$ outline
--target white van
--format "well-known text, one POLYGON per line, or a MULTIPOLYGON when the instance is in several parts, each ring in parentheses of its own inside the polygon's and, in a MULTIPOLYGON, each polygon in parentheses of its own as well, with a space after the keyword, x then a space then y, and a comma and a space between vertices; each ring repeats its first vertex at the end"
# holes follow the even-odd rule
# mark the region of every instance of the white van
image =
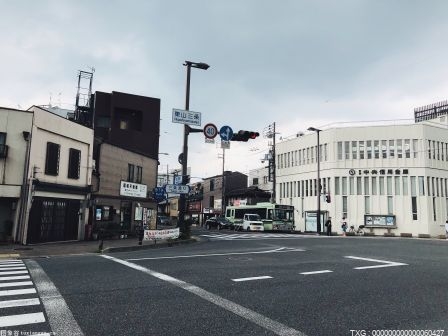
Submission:
POLYGON ((243 220, 243 230, 248 231, 264 231, 264 226, 260 216, 257 214, 249 214, 249 213, 244 215, 243 220))

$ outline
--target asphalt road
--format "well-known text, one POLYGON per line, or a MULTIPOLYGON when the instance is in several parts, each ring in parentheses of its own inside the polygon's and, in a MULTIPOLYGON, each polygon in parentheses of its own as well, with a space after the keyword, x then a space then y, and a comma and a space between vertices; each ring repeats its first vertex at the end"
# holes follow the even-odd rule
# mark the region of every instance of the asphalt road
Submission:
MULTIPOLYGON (((64 257, 45 258, 25 261, 41 299, 41 305, 34 308, 45 312, 46 323, 20 326, 26 330, 52 330, 57 335, 75 335, 69 331, 79 329, 79 335, 279 335, 406 335, 405 330, 431 330, 426 335, 448 335, 448 241, 416 239, 364 237, 327 237, 237 233, 229 231, 197 231, 203 240, 195 244, 134 252, 64 257), (388 330, 402 330, 393 334, 388 330)), ((0 310, 2 314, 10 313, 6 308, 0 310)), ((15 307, 14 315, 21 311, 15 307)), ((19 330, 8 326, 7 330, 19 330)))

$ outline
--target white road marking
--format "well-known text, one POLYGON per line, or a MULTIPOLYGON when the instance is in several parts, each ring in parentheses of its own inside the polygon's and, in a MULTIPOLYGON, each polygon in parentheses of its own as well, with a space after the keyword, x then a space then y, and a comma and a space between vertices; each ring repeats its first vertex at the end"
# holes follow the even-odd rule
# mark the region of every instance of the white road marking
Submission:
POLYGON ((17 280, 30 279, 30 276, 28 275, 21 275, 17 276, 12 276, 0 277, 0 281, 17 280))
POLYGON ((273 277, 269 276, 259 276, 257 277, 251 277, 243 278, 231 279, 232 281, 237 282, 250 281, 255 280, 270 279, 273 277))
POLYGON ((0 271, 0 276, 6 275, 21 274, 26 274, 29 272, 26 270, 22 270, 24 271, 0 271))
POLYGON ((6 271, 19 270, 26 270, 26 267, 24 266, 10 266, 6 267, 0 268, 0 272, 6 271))
POLYGON ((202 298, 233 313, 281 336, 305 336, 305 334, 301 332, 253 311, 238 304, 207 291, 201 288, 188 283, 165 274, 160 273, 130 262, 106 255, 100 255, 102 257, 147 274, 170 283, 202 298))
POLYGON ((9 300, 7 301, 0 301, 0 309, 2 308, 19 307, 23 306, 40 305, 40 302, 38 298, 33 298, 31 299, 9 300))
POLYGON ((32 281, 22 281, 18 282, 14 282, 0 283, 0 288, 7 287, 12 287, 27 286, 31 286, 33 285, 32 281))
POLYGON ((37 288, 40 297, 45 308, 50 326, 54 335, 67 336, 82 336, 84 335, 82 331, 74 318, 72 313, 58 290, 37 262, 33 260, 28 260, 26 263, 37 288))
POLYGON ((32 313, 26 314, 12 315, 4 316, 0 317, 0 327, 6 327, 22 325, 30 324, 39 323, 45 322, 45 318, 43 313, 41 312, 39 313, 32 313))
POLYGON ((321 274, 326 273, 330 273, 334 271, 328 270, 322 270, 320 271, 316 271, 306 272, 302 272, 299 274, 306 275, 321 274))
POLYGON ((34 294, 36 293, 36 289, 34 288, 27 288, 29 289, 24 289, 8 290, 4 290, 0 291, 0 296, 6 296, 21 295, 30 294, 34 294))
MULTIPOLYGON (((284 233, 286 234, 264 233, 266 234, 260 233, 242 233, 240 234, 202 234, 201 236, 210 238, 215 239, 225 240, 244 239, 249 239, 247 240, 256 239, 290 239, 305 238, 305 236, 294 235, 295 234, 290 234, 284 233)), ((314 237, 312 236, 306 236, 307 237, 314 237)))
POLYGON ((128 261, 150 260, 167 259, 189 258, 200 257, 207 257, 220 256, 235 255, 258 254, 274 253, 297 252, 303 252, 306 250, 300 249, 294 249, 282 247, 272 250, 261 251, 239 252, 222 253, 208 254, 186 255, 177 256, 157 257, 153 257, 137 258, 125 259, 128 261))
POLYGON ((22 263, 10 263, 6 264, 0 264, 0 269, 11 267, 17 267, 24 266, 24 264, 22 263))
POLYGON ((355 267, 354 269, 360 270, 365 269, 371 269, 378 268, 391 267, 408 265, 408 264, 390 261, 382 260, 367 258, 352 256, 345 256, 345 258, 368 261, 373 262, 382 263, 383 265, 366 266, 360 267, 355 267))
POLYGON ((13 259, 15 260, 2 260, 0 261, 0 265, 9 264, 22 264, 24 263, 20 260, 13 259))

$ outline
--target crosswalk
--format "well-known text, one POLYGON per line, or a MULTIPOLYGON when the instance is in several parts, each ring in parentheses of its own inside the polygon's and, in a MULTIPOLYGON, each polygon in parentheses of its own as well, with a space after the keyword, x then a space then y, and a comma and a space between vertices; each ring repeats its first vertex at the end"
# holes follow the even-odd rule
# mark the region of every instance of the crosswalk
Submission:
POLYGON ((30 275, 26 266, 21 260, 0 260, 0 335, 22 335, 26 334, 31 335, 47 336, 51 335, 49 324, 47 322, 44 310, 30 275))
POLYGON ((284 233, 235 233, 233 234, 203 234, 200 236, 215 240, 241 240, 276 239, 289 239, 308 238, 312 238, 317 237, 312 235, 299 235, 284 233))

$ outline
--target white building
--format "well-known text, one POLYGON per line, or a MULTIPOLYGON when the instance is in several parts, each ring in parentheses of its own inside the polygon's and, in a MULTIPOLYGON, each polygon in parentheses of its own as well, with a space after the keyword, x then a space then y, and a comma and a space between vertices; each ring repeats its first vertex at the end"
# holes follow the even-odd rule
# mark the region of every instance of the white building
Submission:
POLYGON ((366 225, 367 231, 379 235, 386 233, 438 236, 444 234, 443 225, 448 217, 448 104, 444 102, 415 110, 416 122, 405 124, 401 123, 363 126, 333 127, 283 141, 277 144, 276 149, 277 203, 294 205, 296 210, 295 223, 297 231, 316 231, 316 215, 318 207, 317 190, 317 139, 319 133, 321 192, 322 196, 320 201, 322 230, 324 221, 328 216, 332 217, 333 231, 341 232, 341 219, 345 215, 350 226, 366 225), (326 195, 330 197, 331 203, 326 202, 326 195))
POLYGON ((249 171, 249 177, 248 179, 249 187, 254 186, 258 187, 259 189, 264 190, 270 192, 272 192, 272 182, 269 181, 269 172, 267 167, 264 167, 255 169, 249 171))
POLYGON ((82 239, 84 234, 84 226, 87 222, 88 211, 86 211, 90 194, 92 167, 93 130, 33 105, 28 111, 0 108, 0 129, 8 149, 7 156, 2 159, 0 172, 3 177, 0 186, 0 218, 6 218, 11 227, 7 235, 24 244, 53 241, 82 239))

